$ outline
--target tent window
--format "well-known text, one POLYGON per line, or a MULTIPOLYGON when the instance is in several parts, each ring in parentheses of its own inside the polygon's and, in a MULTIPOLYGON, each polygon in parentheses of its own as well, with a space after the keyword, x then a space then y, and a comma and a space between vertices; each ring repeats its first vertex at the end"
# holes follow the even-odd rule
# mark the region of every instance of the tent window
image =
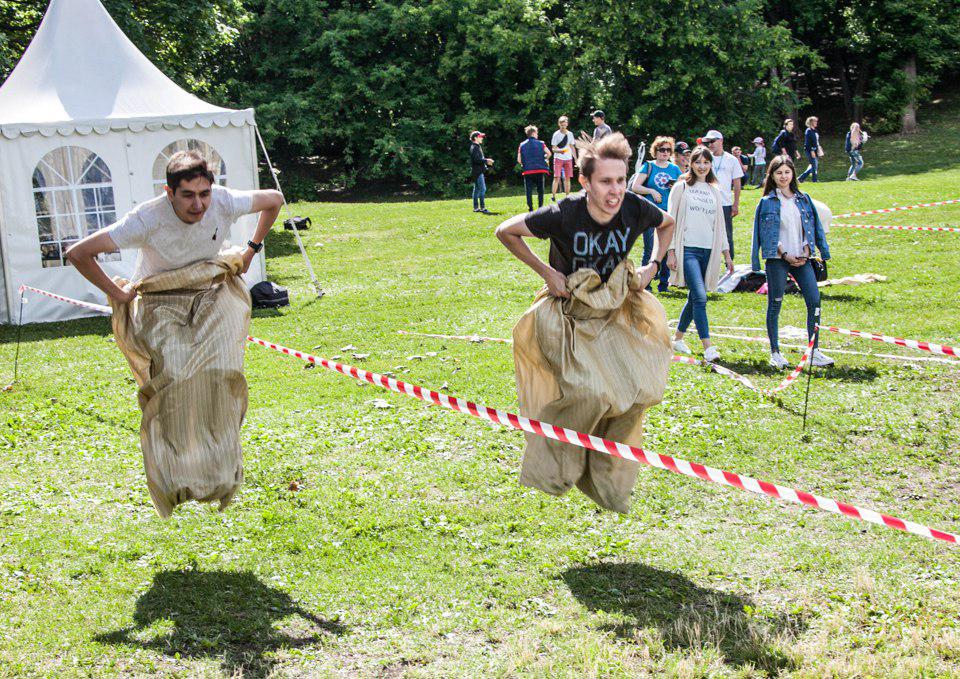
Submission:
MULTIPOLYGON (((40 160, 33 173, 33 189, 42 267, 53 267, 68 265, 64 253, 74 242, 116 221, 116 209, 111 175, 109 169, 101 158, 89 150, 74 146, 66 146, 51 151, 40 160)), ((120 252, 115 252, 99 256, 102 261, 120 260, 120 252)))
POLYGON ((169 160, 176 152, 189 150, 198 151, 208 162, 209 166, 213 172, 217 184, 226 186, 227 172, 225 162, 215 148, 206 142, 195 139, 181 139, 166 146, 158 155, 153 164, 153 182, 156 195, 161 194, 166 183, 166 167, 169 160))

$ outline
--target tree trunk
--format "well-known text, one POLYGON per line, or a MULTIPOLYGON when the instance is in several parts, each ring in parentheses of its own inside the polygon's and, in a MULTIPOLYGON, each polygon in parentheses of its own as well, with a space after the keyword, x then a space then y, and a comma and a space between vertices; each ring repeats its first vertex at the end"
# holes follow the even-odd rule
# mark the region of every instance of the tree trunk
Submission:
POLYGON ((907 134, 917 133, 918 129, 916 117, 916 104, 917 76, 916 55, 910 55, 906 60, 902 68, 905 75, 907 87, 907 102, 904 108, 902 116, 901 134, 907 134))
POLYGON ((847 73, 847 65, 841 53, 838 50, 836 54, 837 66, 837 70, 843 98, 845 112, 848 119, 852 119, 854 112, 853 98, 847 73))
POLYGON ((852 120, 862 124, 863 120, 863 113, 864 97, 867 85, 869 81, 871 66, 870 62, 865 56, 859 60, 857 72, 857 78, 854 90, 854 104, 852 120))

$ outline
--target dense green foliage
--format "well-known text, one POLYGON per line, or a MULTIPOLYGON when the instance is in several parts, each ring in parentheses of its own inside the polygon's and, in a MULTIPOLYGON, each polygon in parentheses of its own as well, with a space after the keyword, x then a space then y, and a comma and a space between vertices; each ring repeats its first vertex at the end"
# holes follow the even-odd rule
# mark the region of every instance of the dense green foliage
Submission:
MULTIPOLYGON (((960 15, 942 0, 803 0, 786 4, 763 0, 686 0, 667 4, 642 0, 207 0, 184 5, 163 0, 105 0, 105 5, 136 44, 178 82, 218 102, 257 109, 259 122, 282 168, 290 197, 314 196, 316 189, 401 182, 434 192, 461 193, 467 188, 467 133, 476 127, 489 133, 487 152, 497 160, 493 178, 516 180, 515 150, 525 124, 535 123, 548 135, 560 114, 570 115, 573 130, 593 129, 588 114, 595 106, 607 110, 609 123, 635 140, 666 132, 691 140, 713 126, 741 145, 758 133, 770 138, 784 114, 825 113, 823 129, 841 129, 852 119, 863 119, 872 132, 899 129, 904 112, 929 100, 932 88, 955 72, 960 55, 960 15)), ((0 0, 0 71, 9 71, 40 20, 45 0, 0 0)))

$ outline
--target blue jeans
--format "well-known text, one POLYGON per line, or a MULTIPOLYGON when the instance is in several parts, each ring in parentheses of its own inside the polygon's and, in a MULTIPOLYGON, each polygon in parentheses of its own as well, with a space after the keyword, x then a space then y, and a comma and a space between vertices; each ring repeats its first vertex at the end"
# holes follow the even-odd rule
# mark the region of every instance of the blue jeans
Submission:
POLYGON ((484 174, 481 173, 474 181, 473 190, 473 200, 474 210, 485 209, 484 201, 486 192, 486 186, 484 174))
POLYGON ((848 170, 847 177, 854 175, 862 169, 864 162, 860 151, 851 151, 848 155, 851 161, 850 167, 848 170))
POLYGON ((755 164, 752 173, 751 179, 751 183, 755 185, 760 185, 764 181, 766 172, 766 163, 762 164, 755 164))
POLYGON ((811 175, 813 183, 818 181, 818 176, 819 158, 815 149, 812 151, 806 151, 809 164, 807 169, 798 176, 798 181, 802 181, 811 175))
POLYGON ((820 306, 820 294, 812 264, 808 260, 802 267, 794 267, 781 259, 767 259, 765 267, 768 283, 766 322, 768 337, 773 353, 779 352, 779 337, 778 322, 788 274, 792 275, 800 288, 807 307, 807 326, 808 338, 814 336, 817 319, 816 311, 820 306))
MULTIPOLYGON (((653 251, 655 238, 654 229, 647 229, 642 233, 643 245, 643 252, 641 262, 642 266, 647 264, 653 256, 653 251)), ((665 260, 661 263, 657 274, 654 278, 659 281, 658 286, 658 291, 662 292, 668 289, 670 272, 665 260)), ((648 291, 650 287, 648 284, 648 291)))
POLYGON ((712 250, 708 248, 684 247, 682 264, 685 283, 688 288, 688 295, 687 300, 680 314, 677 330, 682 333, 686 331, 692 319, 695 323, 700 340, 709 339, 709 332, 708 321, 706 312, 707 294, 705 286, 705 278, 712 250))

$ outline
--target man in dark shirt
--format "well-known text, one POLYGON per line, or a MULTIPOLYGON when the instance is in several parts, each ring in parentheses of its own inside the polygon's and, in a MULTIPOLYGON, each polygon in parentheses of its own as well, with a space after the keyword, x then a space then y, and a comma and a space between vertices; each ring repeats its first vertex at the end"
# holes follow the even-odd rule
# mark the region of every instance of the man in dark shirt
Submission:
POLYGON ((595 126, 592 139, 595 142, 612 133, 611 127, 605 122, 605 113, 601 110, 597 109, 592 114, 592 120, 595 126))
POLYGON ((486 135, 479 131, 473 131, 470 135, 471 180, 473 184, 473 211, 485 214, 493 214, 485 208, 486 184, 484 174, 486 168, 493 165, 493 160, 485 157, 481 147, 486 135))
POLYGON ((603 281, 607 280, 617 265, 628 256, 635 241, 646 229, 657 228, 658 246, 654 258, 646 265, 638 269, 641 288, 646 288, 657 272, 669 248, 675 220, 652 203, 626 191, 628 164, 632 151, 624 136, 615 132, 598 141, 578 143, 578 160, 582 192, 530 213, 521 214, 505 221, 496 229, 496 235, 511 252, 544 279, 551 295, 558 297, 569 297, 565 278, 578 269, 587 268, 597 271, 603 281), (550 239, 549 265, 542 261, 523 240, 524 236, 550 239))

